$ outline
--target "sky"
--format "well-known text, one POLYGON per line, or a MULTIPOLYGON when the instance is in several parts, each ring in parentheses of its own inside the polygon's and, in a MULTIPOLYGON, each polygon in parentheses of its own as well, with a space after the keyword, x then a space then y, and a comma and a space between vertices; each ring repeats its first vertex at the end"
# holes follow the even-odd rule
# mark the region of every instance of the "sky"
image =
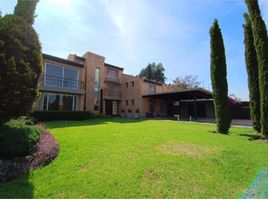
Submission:
MULTIPOLYGON (((197 75, 202 87, 211 90, 210 71, 210 40, 209 31, 214 19, 218 19, 223 34, 227 64, 227 77, 229 89, 229 94, 233 94, 243 100, 248 100, 248 93, 247 76, 244 59, 243 26, 243 13, 248 10, 243 0, 40 0, 37 7, 34 26, 40 38, 43 52, 59 57, 66 58, 70 53, 82 56, 85 52, 90 51, 105 57, 105 62, 124 68, 124 73, 136 75, 150 62, 163 63, 168 84, 178 76, 197 75)), ((17 0, 0 0, 0 9, 3 15, 12 13, 17 0)), ((264 20, 268 25, 268 0, 258 0, 264 20)))

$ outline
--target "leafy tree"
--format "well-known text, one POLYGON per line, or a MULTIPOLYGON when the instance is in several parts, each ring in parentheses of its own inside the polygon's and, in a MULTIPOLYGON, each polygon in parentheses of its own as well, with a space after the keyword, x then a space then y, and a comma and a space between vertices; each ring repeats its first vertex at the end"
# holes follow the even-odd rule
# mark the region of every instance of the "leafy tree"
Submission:
POLYGON ((161 62, 156 65, 153 61, 153 63, 149 63, 146 68, 142 69, 139 75, 139 77, 145 77, 146 79, 158 82, 164 83, 166 79, 164 72, 165 70, 161 62))
POLYGON ((257 55, 259 75, 259 79, 260 101, 260 108, 261 118, 260 122, 261 126, 261 132, 266 136, 268 136, 268 55, 268 42, 266 26, 262 18, 261 14, 257 0, 245 0, 248 10, 250 18, 252 25, 253 34, 255 47, 257 55))
POLYGON ((211 37, 210 41, 211 51, 211 77, 213 93, 214 101, 215 112, 217 127, 217 132, 227 134, 229 130, 231 121, 230 109, 228 103, 228 85, 226 75, 227 77, 226 61, 224 44, 220 28, 217 20, 215 20, 210 30, 210 37, 211 37))
POLYGON ((37 34, 31 25, 21 17, 14 15, 6 15, 0 19, 0 98, 0 125, 4 123, 13 117, 27 114, 32 108, 34 102, 38 95, 38 80, 42 70, 42 59, 41 48, 37 34))
POLYGON ((176 77, 174 81, 173 79, 173 84, 180 88, 185 89, 198 88, 201 83, 202 82, 198 81, 198 76, 188 75, 185 76, 183 77, 184 76, 176 77))
POLYGON ((36 16, 35 15, 35 11, 38 0, 18 0, 17 4, 14 10, 14 15, 22 17, 22 18, 30 24, 32 25, 36 16))
POLYGON ((244 29, 244 34, 245 54, 245 58, 246 66, 248 77, 249 97, 250 99, 250 110, 253 127, 257 132, 261 132, 260 117, 260 93, 259 88, 258 67, 258 62, 255 48, 253 35, 250 18, 249 17, 247 13, 245 13, 244 16, 246 23, 243 25, 244 29))

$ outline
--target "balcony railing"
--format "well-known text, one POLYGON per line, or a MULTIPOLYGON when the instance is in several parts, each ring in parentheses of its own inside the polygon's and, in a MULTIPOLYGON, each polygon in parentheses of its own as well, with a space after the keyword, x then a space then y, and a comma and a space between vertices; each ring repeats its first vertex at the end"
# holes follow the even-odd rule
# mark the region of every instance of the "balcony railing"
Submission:
POLYGON ((105 90, 104 88, 104 96, 113 97, 120 98, 121 96, 121 91, 117 90, 105 90))
POLYGON ((112 77, 106 76, 105 81, 110 82, 116 83, 120 84, 120 79, 117 77, 112 77))
POLYGON ((75 80, 71 79, 65 78, 54 76, 44 75, 41 79, 41 84, 47 86, 55 87, 59 88, 76 89, 85 89, 85 86, 84 81, 75 80))

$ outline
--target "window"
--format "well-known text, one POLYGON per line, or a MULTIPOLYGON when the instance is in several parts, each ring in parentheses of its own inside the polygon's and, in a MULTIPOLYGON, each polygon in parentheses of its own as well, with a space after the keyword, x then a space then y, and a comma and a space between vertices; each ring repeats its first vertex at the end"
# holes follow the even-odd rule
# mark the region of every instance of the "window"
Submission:
POLYGON ((134 100, 131 100, 131 105, 134 106, 134 100))
POLYGON ((132 88, 134 85, 134 81, 131 81, 132 88))
POLYGON ((119 74, 118 70, 113 69, 109 68, 106 68, 106 79, 112 81, 114 81, 118 82, 119 80, 119 74))
POLYGON ((148 88, 148 92, 149 94, 153 94, 156 93, 156 86, 152 84, 149 84, 148 88))
POLYGON ((67 68, 62 66, 58 66, 53 64, 48 64, 48 62, 45 66, 45 85, 59 87, 72 88, 77 89, 78 87, 78 71, 75 69, 67 68))
POLYGON ((99 93, 100 81, 100 70, 101 69, 97 68, 95 70, 95 84, 94 93, 95 97, 99 97, 99 93))
POLYGON ((125 101, 126 105, 127 107, 128 105, 128 100, 125 101))
POLYGON ((63 87, 70 88, 78 88, 77 82, 78 76, 78 71, 74 69, 64 68, 63 67, 64 74, 63 83, 63 87))
POLYGON ((74 95, 59 94, 49 93, 44 93, 43 102, 43 110, 46 111, 51 110, 55 111, 59 110, 74 111, 76 110, 76 98, 78 98, 74 95))
POLYGON ((125 83, 126 87, 127 89, 128 87, 128 82, 125 83))
POLYGON ((54 86, 58 87, 61 86, 62 86, 62 82, 63 72, 62 67, 55 66, 55 65, 48 64, 46 65, 45 78, 45 85, 54 86))

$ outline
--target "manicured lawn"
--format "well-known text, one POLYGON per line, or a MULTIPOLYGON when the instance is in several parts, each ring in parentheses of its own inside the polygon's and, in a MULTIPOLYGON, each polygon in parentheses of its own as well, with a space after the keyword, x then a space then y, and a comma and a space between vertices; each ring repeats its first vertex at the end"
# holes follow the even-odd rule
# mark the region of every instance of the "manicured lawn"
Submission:
POLYGON ((99 120, 50 122, 46 125, 59 142, 61 150, 58 158, 51 164, 17 180, 7 183, 0 183, 0 198, 85 198, 238 198, 247 188, 250 182, 261 168, 268 166, 268 144, 248 140, 253 136, 251 129, 241 128, 232 128, 230 136, 212 133, 216 128, 211 125, 192 124, 183 122, 150 120, 142 121, 115 119, 97 119, 99 120))

